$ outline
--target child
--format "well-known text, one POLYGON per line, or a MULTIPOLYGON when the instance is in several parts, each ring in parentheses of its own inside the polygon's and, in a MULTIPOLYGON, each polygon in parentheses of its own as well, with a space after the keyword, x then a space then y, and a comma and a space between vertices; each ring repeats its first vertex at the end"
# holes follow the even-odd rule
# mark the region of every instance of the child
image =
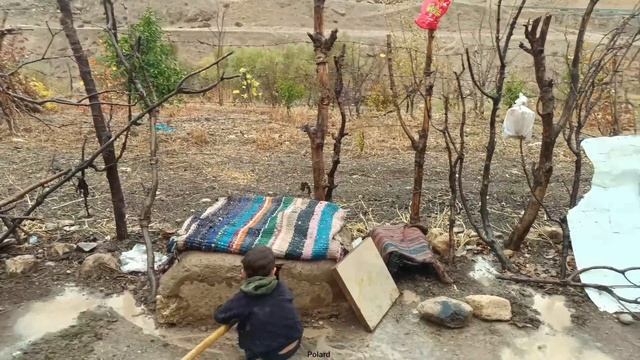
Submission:
POLYGON ((252 249, 246 253, 242 261, 243 268, 242 275, 245 280, 237 294, 216 310, 214 317, 218 323, 227 324, 238 323, 239 345, 245 352, 247 360, 261 359, 266 360, 282 360, 291 358, 299 348, 303 330, 299 316, 293 304, 293 296, 288 288, 276 278, 275 256, 269 247, 260 246, 252 249))

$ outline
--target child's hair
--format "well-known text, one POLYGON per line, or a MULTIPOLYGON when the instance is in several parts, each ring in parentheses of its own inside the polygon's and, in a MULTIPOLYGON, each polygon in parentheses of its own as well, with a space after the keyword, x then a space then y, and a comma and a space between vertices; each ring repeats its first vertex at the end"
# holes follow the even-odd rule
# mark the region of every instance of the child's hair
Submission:
POLYGON ((264 246, 257 246, 246 253, 242 261, 243 268, 247 278, 258 276, 270 276, 275 266, 275 258, 271 249, 264 246))

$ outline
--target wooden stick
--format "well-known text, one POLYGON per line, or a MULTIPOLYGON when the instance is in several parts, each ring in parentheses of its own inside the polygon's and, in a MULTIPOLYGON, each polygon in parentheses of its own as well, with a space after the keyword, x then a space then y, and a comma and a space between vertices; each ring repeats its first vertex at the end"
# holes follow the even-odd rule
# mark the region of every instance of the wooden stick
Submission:
POLYGON ((21 199, 32 191, 49 183, 67 174, 70 170, 66 170, 57 173, 47 178, 42 180, 37 183, 31 185, 24 190, 5 199, 0 202, 0 208, 2 208, 21 199))
POLYGON ((193 360, 195 359, 208 348, 227 332, 232 327, 229 325, 224 325, 220 327, 208 337, 200 343, 192 350, 186 355, 181 360, 193 360))

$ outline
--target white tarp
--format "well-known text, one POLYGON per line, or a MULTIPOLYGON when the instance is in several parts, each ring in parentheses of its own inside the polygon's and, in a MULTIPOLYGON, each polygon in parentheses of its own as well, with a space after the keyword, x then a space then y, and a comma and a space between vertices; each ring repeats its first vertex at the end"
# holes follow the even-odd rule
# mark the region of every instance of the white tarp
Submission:
MULTIPOLYGON (((568 214, 568 222, 571 234, 571 239, 577 267, 581 269, 593 266, 609 266, 620 269, 640 266, 640 136, 623 136, 586 139, 581 144, 594 167, 594 173, 591 189, 575 208, 571 209, 568 214)), ((581 282, 608 285, 630 285, 621 274, 605 270, 592 270, 581 275, 581 282)), ((593 289, 586 289, 588 295, 601 311, 612 313, 626 311, 614 298, 603 292, 593 289)), ((614 289, 618 295, 630 299, 640 298, 640 288, 614 289)), ((627 273, 631 281, 640 285, 640 270, 627 273)), ((632 312, 640 312, 640 305, 625 304, 632 312)))

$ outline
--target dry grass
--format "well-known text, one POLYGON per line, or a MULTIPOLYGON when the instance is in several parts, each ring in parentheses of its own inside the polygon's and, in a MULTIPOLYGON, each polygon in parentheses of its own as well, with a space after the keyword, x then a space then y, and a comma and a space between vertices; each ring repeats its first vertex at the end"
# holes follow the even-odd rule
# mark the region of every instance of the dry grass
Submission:
POLYGON ((209 144, 209 135, 206 129, 200 128, 193 128, 188 131, 188 134, 191 141, 195 144, 199 146, 203 146, 209 144))

